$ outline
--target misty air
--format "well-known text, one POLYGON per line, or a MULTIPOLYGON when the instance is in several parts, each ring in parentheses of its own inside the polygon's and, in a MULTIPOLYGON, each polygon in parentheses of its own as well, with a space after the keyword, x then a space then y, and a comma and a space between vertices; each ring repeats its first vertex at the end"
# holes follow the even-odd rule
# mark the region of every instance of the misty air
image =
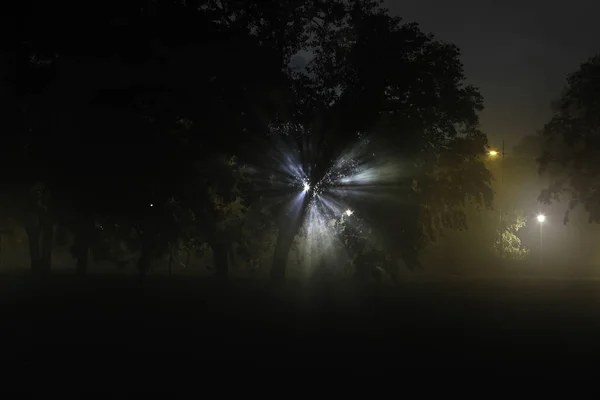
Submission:
POLYGON ((345 369, 368 377, 376 368, 411 371, 445 367, 447 376, 492 368, 503 374, 569 374, 565 367, 592 368, 600 353, 596 343, 600 330, 600 36, 597 20, 600 5, 582 0, 561 6, 480 6, 469 2, 338 0, 319 1, 145 0, 73 4, 33 1, 25 12, 17 51, 3 50, 4 108, 19 123, 5 126, 0 143, 0 342, 7 365, 14 360, 29 377, 33 370, 96 375, 120 370, 146 377, 184 370, 199 378, 204 367, 219 375, 241 368, 254 375, 258 368, 314 370, 324 368, 345 377, 345 369))

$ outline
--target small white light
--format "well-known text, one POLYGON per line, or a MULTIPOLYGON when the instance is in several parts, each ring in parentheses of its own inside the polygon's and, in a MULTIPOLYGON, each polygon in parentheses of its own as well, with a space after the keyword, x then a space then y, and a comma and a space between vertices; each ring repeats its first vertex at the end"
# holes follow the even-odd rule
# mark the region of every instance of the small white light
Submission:
POLYGON ((306 182, 304 182, 303 186, 303 190, 304 192, 308 192, 310 189, 310 185, 306 182))
POLYGON ((345 213, 347 216, 351 216, 353 213, 354 212, 350 209, 347 209, 345 212, 345 213))
POLYGON ((544 222, 546 218, 545 215, 541 214, 540 213, 537 217, 538 222, 542 223, 544 222))
POLYGON ((150 203, 150 207, 153 207, 153 203, 150 203))

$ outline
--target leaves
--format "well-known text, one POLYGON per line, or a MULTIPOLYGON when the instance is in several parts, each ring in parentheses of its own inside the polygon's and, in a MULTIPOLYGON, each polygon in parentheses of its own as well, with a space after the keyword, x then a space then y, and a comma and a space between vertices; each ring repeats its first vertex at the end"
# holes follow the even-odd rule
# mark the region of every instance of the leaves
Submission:
POLYGON ((506 258, 516 260, 524 260, 529 254, 529 249, 522 245, 519 237, 518 236, 518 231, 527 225, 527 220, 522 212, 518 211, 510 214, 506 213, 503 215, 504 225, 504 229, 498 237, 494 247, 496 253, 506 258))
POLYGON ((580 69, 569 76, 567 80, 567 86, 559 101, 555 104, 552 118, 544 127, 542 133, 545 141, 543 153, 539 161, 541 171, 548 173, 553 182, 540 194, 540 200, 548 203, 558 201, 562 195, 567 195, 584 206, 590 217, 590 222, 600 222, 600 167, 597 161, 600 156, 600 55, 596 55, 580 65, 580 69))
MULTIPOLYGON (((376 155, 382 147, 402 170, 401 177, 388 173, 379 188, 395 200, 385 204, 375 195, 362 208, 374 227, 369 239, 338 223, 332 224, 347 247, 356 246, 355 260, 362 265, 373 259, 379 268, 390 268, 400 256, 412 267, 418 264, 418 252, 446 228, 467 229, 464 207, 468 200, 486 208, 491 203, 490 177, 480 158, 486 145, 485 135, 478 130, 477 111, 482 109, 482 98, 476 89, 466 84, 458 48, 421 31, 418 26, 389 15, 377 2, 362 0, 305 1, 287 0, 258 2, 224 1, 194 2, 156 1, 132 8, 112 4, 77 21, 60 16, 65 29, 83 34, 65 36, 51 29, 52 40, 46 40, 47 24, 40 16, 28 31, 30 47, 24 50, 28 87, 21 98, 26 122, 27 152, 20 169, 26 188, 39 181, 44 185, 43 205, 56 220, 74 230, 84 222, 114 247, 126 241, 131 249, 143 249, 156 259, 181 247, 193 247, 208 242, 237 250, 249 260, 273 247, 278 209, 265 201, 265 195, 276 191, 245 167, 272 162, 273 143, 281 139, 297 151, 309 181, 321 182, 342 153, 358 142, 371 150, 368 162, 379 167, 384 164, 376 155), (315 54, 302 69, 291 69, 290 58, 302 52, 315 54), (107 32, 101 42, 88 33, 107 32)), ((290 219, 280 218, 279 232, 291 224, 290 219)), ((349 162, 344 174, 358 168, 349 162)), ((20 154, 15 144, 7 154, 20 154)), ((300 226, 290 228, 292 240, 300 226)))

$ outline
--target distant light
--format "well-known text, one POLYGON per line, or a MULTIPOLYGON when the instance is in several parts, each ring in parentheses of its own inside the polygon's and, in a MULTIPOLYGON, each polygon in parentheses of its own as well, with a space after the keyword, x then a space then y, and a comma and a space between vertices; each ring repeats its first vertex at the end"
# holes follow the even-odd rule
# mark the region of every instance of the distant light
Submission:
POLYGON ((304 192, 308 192, 310 189, 310 185, 306 182, 304 182, 303 186, 303 190, 304 192))
POLYGON ((150 203, 150 207, 153 207, 153 203, 150 203))
POLYGON ((498 155, 498 152, 494 150, 490 150, 492 151, 489 151, 489 155, 494 156, 498 155))
POLYGON ((545 215, 541 214, 540 213, 537 217, 538 222, 542 223, 544 222, 546 218, 545 215))
POLYGON ((350 209, 347 209, 345 212, 345 213, 347 216, 351 216, 353 213, 354 212, 350 209))

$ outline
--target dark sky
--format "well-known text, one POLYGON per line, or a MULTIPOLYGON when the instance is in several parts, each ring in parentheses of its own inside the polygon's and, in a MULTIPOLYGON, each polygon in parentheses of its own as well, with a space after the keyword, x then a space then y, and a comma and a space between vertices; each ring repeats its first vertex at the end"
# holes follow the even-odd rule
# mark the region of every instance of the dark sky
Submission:
POLYGON ((508 152, 520 136, 534 133, 541 128, 550 116, 550 102, 559 96, 565 84, 566 74, 575 71, 581 62, 596 52, 600 52, 600 0, 541 1, 537 0, 385 0, 384 4, 392 14, 402 16, 406 22, 419 22, 423 30, 435 34, 439 39, 452 42, 461 48, 468 82, 478 86, 485 99, 485 110, 481 115, 482 129, 489 135, 490 145, 495 146, 505 139, 508 152))

